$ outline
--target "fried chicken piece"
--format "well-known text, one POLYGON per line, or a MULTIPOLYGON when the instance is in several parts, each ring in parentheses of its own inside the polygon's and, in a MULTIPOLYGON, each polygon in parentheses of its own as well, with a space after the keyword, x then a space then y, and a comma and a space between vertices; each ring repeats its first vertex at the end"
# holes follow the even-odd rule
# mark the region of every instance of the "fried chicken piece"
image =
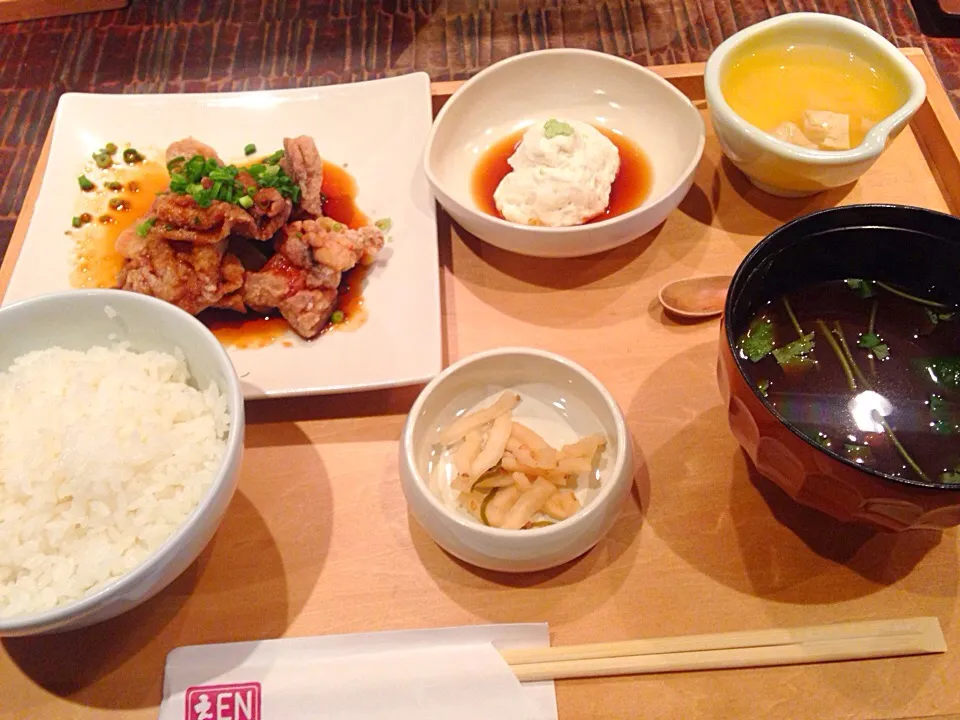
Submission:
POLYGON ((247 273, 243 289, 243 301, 255 311, 264 312, 275 307, 298 334, 307 339, 315 336, 325 325, 336 308, 340 275, 325 268, 308 269, 296 266, 279 253, 272 257, 259 272, 247 273))
POLYGON ((323 172, 323 162, 313 139, 308 136, 300 136, 296 138, 284 138, 283 142, 284 150, 284 156, 280 163, 283 170, 298 183, 301 190, 299 205, 301 209, 315 217, 323 216, 322 188, 323 172))
POLYGON ((258 191, 253 199, 254 203, 249 212, 238 205, 216 200, 204 209, 191 196, 171 193, 159 195, 146 216, 156 218, 148 233, 150 237, 201 244, 217 244, 232 234, 256 240, 270 240, 288 219, 292 208, 290 201, 282 197, 275 188, 265 188, 258 191))
MULTIPOLYGON (((248 211, 253 216, 257 229, 255 235, 244 235, 257 240, 270 240, 288 220, 293 208, 291 201, 283 197, 276 188, 260 188, 253 197, 254 204, 248 211)), ((237 234, 241 235, 245 234, 237 230, 237 234)))
POLYGON ((312 249, 300 227, 299 222, 294 222, 281 230, 275 241, 275 248, 277 253, 282 255, 291 263, 299 268, 309 269, 315 266, 316 262, 313 257, 312 249))
POLYGON ((323 328, 336 308, 342 272, 354 267, 358 262, 370 263, 383 244, 383 234, 375 227, 353 230, 328 218, 315 220, 297 221, 284 226, 276 240, 276 253, 259 272, 247 273, 244 285, 244 302, 255 310, 263 312, 276 307, 297 333, 306 338, 313 337, 323 328))
POLYGON ((286 264, 282 256, 274 255, 260 271, 248 273, 242 290, 244 303, 256 312, 265 313, 276 307, 284 300, 305 287, 305 271, 286 264))
POLYGON ((182 157, 188 160, 197 155, 200 155, 207 159, 212 159, 216 160, 218 164, 223 165, 223 163, 214 149, 208 145, 197 140, 191 136, 175 142, 168 146, 165 157, 167 163, 178 157, 182 157))
MULTIPOLYGON (((228 295, 235 294, 241 291, 245 279, 246 271, 243 265, 237 256, 229 252, 225 252, 220 267, 220 275, 221 289, 225 292, 225 296, 222 300, 228 295)), ((244 308, 241 312, 246 312, 244 308)))
POLYGON ((142 237, 137 233, 137 222, 121 232, 115 242, 115 248, 118 253, 126 259, 131 259, 144 252, 147 242, 146 236, 142 237))
POLYGON ((218 200, 213 201, 208 207, 203 208, 189 195, 169 193, 165 195, 158 195, 147 217, 154 216, 155 221, 149 232, 149 236, 168 240, 188 242, 195 244, 217 244, 233 233, 247 237, 255 237, 258 233, 257 224, 253 217, 240 206, 218 200))
POLYGON ((337 291, 328 289, 306 289, 298 292, 281 302, 278 306, 278 310, 296 332, 303 337, 308 339, 314 337, 323 329, 336 307, 337 299, 337 291))
POLYGON ((242 289, 226 295, 215 303, 212 307, 230 310, 243 314, 247 312, 248 308, 244 302, 242 289))
POLYGON ((171 303, 194 315, 221 302, 226 297, 241 289, 244 277, 243 267, 235 256, 225 253, 226 242, 214 244, 195 244, 169 241, 149 236, 135 241, 128 239, 123 244, 124 252, 129 253, 118 278, 118 288, 153 296, 171 303))
POLYGON ((374 226, 351 229, 329 218, 319 218, 315 220, 296 221, 284 226, 277 241, 277 251, 282 253, 293 263, 302 267, 306 266, 305 258, 308 254, 315 264, 324 265, 336 271, 343 272, 350 269, 359 263, 370 264, 384 244, 383 233, 374 226))

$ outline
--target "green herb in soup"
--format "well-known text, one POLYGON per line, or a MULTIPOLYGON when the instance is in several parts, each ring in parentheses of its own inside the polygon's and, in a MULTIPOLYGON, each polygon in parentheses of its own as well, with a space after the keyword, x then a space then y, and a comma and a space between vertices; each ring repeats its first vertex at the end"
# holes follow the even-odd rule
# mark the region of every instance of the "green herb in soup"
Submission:
POLYGON ((960 483, 960 315, 955 315, 959 308, 929 297, 932 291, 916 292, 879 281, 850 279, 811 285, 787 297, 775 297, 760 307, 741 333, 738 345, 741 364, 750 381, 784 419, 818 444, 857 464, 894 476, 930 482, 960 483))

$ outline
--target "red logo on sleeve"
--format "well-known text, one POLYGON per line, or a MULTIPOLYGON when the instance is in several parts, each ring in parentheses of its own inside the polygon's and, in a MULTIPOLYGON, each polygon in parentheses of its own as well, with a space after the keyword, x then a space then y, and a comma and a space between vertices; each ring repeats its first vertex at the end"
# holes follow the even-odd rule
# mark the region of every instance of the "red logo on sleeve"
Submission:
POLYGON ((261 684, 256 682, 216 685, 192 686, 187 689, 185 699, 185 720, 261 720, 261 684))

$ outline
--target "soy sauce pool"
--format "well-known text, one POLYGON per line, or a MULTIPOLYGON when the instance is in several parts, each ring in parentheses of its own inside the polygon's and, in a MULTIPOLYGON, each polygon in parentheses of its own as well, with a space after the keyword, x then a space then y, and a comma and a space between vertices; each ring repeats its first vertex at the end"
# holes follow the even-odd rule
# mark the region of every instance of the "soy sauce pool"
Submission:
MULTIPOLYGON (((750 323, 752 341, 744 342, 748 328, 741 328, 740 362, 748 378, 766 395, 769 403, 784 419, 809 438, 852 462, 890 475, 919 481, 960 483, 960 307, 933 304, 929 290, 921 294, 871 282, 851 280, 815 284, 762 306, 750 323), (772 352, 753 362, 747 353, 764 351, 763 335, 769 328, 774 346, 782 355, 780 362, 772 352), (790 353, 790 344, 812 334, 813 348, 808 352, 790 353), (794 326, 790 309, 801 332, 794 326), (914 300, 897 293, 915 295, 914 300)), ((794 351, 804 350, 801 345, 792 345, 794 351)))

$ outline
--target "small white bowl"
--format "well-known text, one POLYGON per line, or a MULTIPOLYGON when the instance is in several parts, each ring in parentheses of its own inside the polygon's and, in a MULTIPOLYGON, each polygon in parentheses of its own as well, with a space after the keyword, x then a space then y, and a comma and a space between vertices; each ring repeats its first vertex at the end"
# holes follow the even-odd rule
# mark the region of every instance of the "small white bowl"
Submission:
POLYGON ((705 90, 712 123, 723 152, 757 187, 771 194, 787 197, 801 197, 853 182, 869 169, 887 146, 904 128, 925 100, 926 86, 920 73, 900 51, 880 35, 864 25, 848 18, 822 13, 790 13, 757 23, 731 36, 712 53, 705 67, 705 90), (753 126, 734 112, 724 98, 720 84, 727 65, 754 44, 771 35, 781 36, 788 42, 829 45, 884 65, 907 90, 907 98, 898 110, 873 127, 860 145, 844 152, 802 148, 782 140, 753 126))
POLYGON ((215 382, 226 400, 230 423, 224 455, 210 488, 184 524, 154 553, 133 570, 83 598, 43 612, 0 618, 0 636, 19 636, 81 628, 116 616, 145 602, 169 584, 195 560, 213 536, 237 487, 242 456, 245 421, 243 399, 238 377, 222 345, 200 321, 178 308, 155 298, 119 290, 72 290, 25 300, 0 309, 0 369, 6 370, 15 358, 32 351, 54 347, 81 350, 128 341, 133 350, 173 352, 176 347, 183 351, 192 377, 201 388, 215 382))
POLYGON ((425 150, 425 171, 434 195, 447 212, 467 231, 495 246, 525 255, 548 257, 575 257, 601 252, 628 243, 655 228, 676 208, 689 190, 705 143, 705 129, 700 113, 684 95, 657 74, 630 61, 594 51, 571 49, 554 49, 521 54, 495 64, 470 79, 447 102, 434 122, 425 150), (637 209, 603 221, 566 228, 535 227, 512 223, 486 213, 476 205, 471 189, 472 174, 483 152, 512 132, 552 117, 584 121, 622 133, 644 151, 652 167, 653 183, 647 198, 637 209))
POLYGON ((438 545, 451 554, 472 565, 496 571, 527 572, 553 567, 577 558, 595 545, 610 530, 633 484, 634 467, 631 440, 623 414, 612 396, 592 374, 560 355, 528 348, 501 348, 472 355, 448 367, 423 390, 410 411, 402 435, 399 453, 400 481, 411 513, 438 545), (484 526, 469 515, 442 502, 433 486, 432 464, 438 456, 437 433, 459 414, 509 389, 517 392, 523 397, 514 414, 517 420, 528 424, 554 447, 600 431, 608 440, 601 462, 598 487, 589 491, 582 510, 574 516, 549 527, 521 530, 506 530, 484 526))

